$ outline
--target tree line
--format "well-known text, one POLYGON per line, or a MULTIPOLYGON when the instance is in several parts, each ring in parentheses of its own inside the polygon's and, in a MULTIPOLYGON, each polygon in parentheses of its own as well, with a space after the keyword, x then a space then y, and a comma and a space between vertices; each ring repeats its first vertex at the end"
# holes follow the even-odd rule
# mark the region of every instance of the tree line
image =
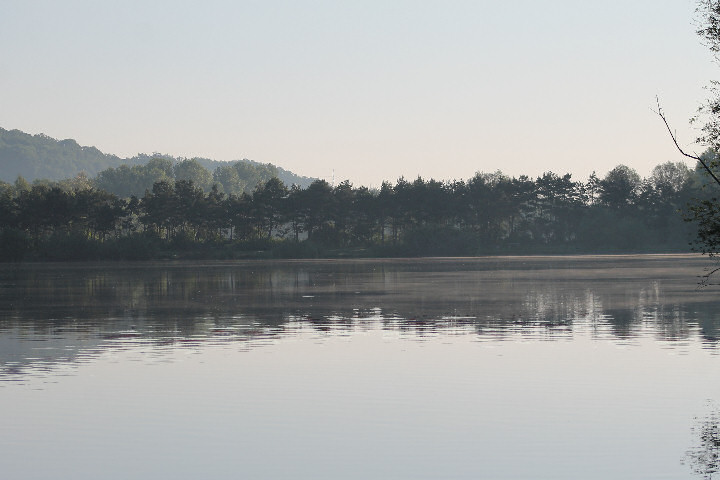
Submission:
POLYGON ((266 182, 273 178, 278 178, 287 183, 308 186, 314 179, 299 176, 271 164, 262 164, 248 160, 229 162, 223 162, 200 159, 175 159, 171 157, 152 157, 141 163, 134 165, 125 164, 115 168, 111 167, 99 172, 92 182, 94 186, 122 197, 141 196, 157 182, 164 181, 171 182, 181 180, 190 181, 207 193, 214 187, 228 195, 234 194, 251 193, 258 184, 266 182), (210 169, 205 166, 215 167, 210 169))
POLYGON ((0 184, 0 255, 4 260, 96 258, 151 258, 179 256, 229 258, 251 256, 305 257, 342 255, 403 256, 432 255, 452 256, 506 253, 585 253, 686 251, 694 231, 679 212, 691 202, 707 201, 706 178, 700 170, 690 170, 685 164, 668 162, 654 168, 650 176, 642 179, 635 170, 620 164, 601 178, 593 174, 585 181, 574 181, 570 174, 560 175, 550 172, 536 178, 507 176, 501 173, 479 173, 467 180, 445 181, 400 178, 394 183, 384 182, 379 189, 356 187, 347 181, 334 185, 318 179, 305 188, 286 185, 275 176, 259 183, 251 192, 226 194, 217 181, 207 191, 192 179, 164 179, 156 182, 140 196, 118 196, 81 179, 58 184, 42 183, 31 185, 19 178, 14 184, 0 184))

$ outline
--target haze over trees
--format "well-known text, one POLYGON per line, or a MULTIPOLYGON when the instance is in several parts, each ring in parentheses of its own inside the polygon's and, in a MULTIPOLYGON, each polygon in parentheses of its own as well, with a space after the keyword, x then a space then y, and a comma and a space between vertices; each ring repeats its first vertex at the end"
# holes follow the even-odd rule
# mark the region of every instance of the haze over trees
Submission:
POLYGON ((98 187, 122 196, 141 195, 157 181, 165 179, 191 179, 197 184, 209 189, 212 183, 220 183, 227 193, 239 193, 246 190, 250 191, 260 182, 276 176, 288 185, 296 184, 306 187, 315 179, 297 175, 282 168, 245 159, 231 162, 224 162, 204 158, 188 159, 158 154, 149 155, 139 154, 130 158, 122 158, 104 153, 94 147, 81 146, 73 139, 58 140, 42 134, 32 135, 16 130, 7 130, 0 128, 0 181, 13 182, 19 176, 30 182, 37 181, 58 181, 81 175, 91 179, 96 177, 98 187), (237 178, 229 178, 226 172, 237 173, 237 178), (211 178, 217 174, 219 178, 211 178))
POLYGON ((7 130, 0 128, 0 180, 10 182, 20 176, 31 181, 38 179, 58 180, 75 176, 81 172, 92 177, 104 168, 119 166, 123 163, 133 163, 132 159, 122 159, 116 156, 104 154, 95 147, 82 147, 72 139, 58 140, 42 134, 32 135, 16 130, 7 130))

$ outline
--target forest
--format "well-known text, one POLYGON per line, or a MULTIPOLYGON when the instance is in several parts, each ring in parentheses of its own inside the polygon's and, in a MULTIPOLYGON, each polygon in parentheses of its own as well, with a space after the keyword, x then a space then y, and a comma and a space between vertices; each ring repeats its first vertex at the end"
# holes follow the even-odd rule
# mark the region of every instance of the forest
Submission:
POLYGON ((506 176, 500 172, 478 173, 468 180, 442 181, 421 178, 383 183, 379 190, 353 186, 348 180, 335 185, 317 179, 306 187, 287 185, 276 177, 260 178, 252 190, 236 182, 231 166, 211 173, 192 160, 176 163, 156 157, 143 166, 110 169, 91 180, 82 175, 61 182, 37 181, 31 184, 20 177, 13 183, 0 183, 0 259, 5 261, 126 260, 187 258, 295 258, 387 256, 462 256, 508 254, 687 252, 698 228, 693 221, 693 205, 710 201, 715 187, 701 169, 689 169, 685 164, 669 162, 656 166, 647 178, 621 164, 601 178, 593 173, 585 182, 550 172, 536 178, 506 176), (138 168, 164 173, 141 193, 128 182, 142 173, 138 168))
POLYGON ((226 193, 237 193, 254 188, 257 183, 276 176, 288 185, 295 184, 306 187, 315 179, 301 176, 271 164, 264 164, 246 159, 227 162, 203 158, 187 159, 164 154, 139 154, 129 158, 124 158, 104 153, 95 147, 82 146, 72 139, 59 140, 43 134, 32 135, 18 130, 7 130, 0 127, 0 181, 13 182, 18 176, 30 182, 38 181, 47 183, 75 177, 82 172, 87 178, 97 178, 96 186, 121 196, 135 195, 140 196, 157 181, 175 178, 174 167, 181 175, 189 175, 189 179, 208 187, 213 175, 219 175, 219 182, 226 185, 226 193), (202 174, 206 169, 211 179, 191 178, 194 173, 202 174))

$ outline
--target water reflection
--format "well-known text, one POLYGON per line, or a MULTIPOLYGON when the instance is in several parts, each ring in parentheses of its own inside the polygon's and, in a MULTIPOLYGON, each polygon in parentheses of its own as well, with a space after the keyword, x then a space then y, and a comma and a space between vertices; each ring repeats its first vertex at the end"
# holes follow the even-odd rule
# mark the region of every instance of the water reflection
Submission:
POLYGON ((714 349, 719 338, 720 314, 714 296, 696 288, 696 276, 705 260, 689 256, 643 256, 625 257, 502 258, 442 260, 398 260, 140 264, 126 265, 22 265, 0 271, 0 364, 4 378, 59 363, 72 362, 108 348, 120 348, 124 345, 191 346, 204 342, 244 342, 248 348, 308 329, 324 334, 350 334, 359 330, 392 330, 419 340, 441 334, 475 335, 478 341, 490 342, 517 339, 563 340, 582 335, 621 342, 646 337, 670 343, 697 340, 714 349))
POLYGON ((716 473, 720 472, 720 410, 711 405, 711 412, 701 419, 699 419, 693 429, 696 444, 686 453, 686 462, 691 468, 693 473, 707 480, 711 480, 716 473))

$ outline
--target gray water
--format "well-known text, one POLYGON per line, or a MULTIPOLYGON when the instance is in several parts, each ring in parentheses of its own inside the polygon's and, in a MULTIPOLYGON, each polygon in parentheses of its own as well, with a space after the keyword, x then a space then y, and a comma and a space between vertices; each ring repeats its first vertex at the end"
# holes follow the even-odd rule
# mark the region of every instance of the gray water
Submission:
POLYGON ((257 262, 11 265, 0 266, 0 476, 11 479, 90 478, 415 479, 674 479, 715 478, 720 441, 720 287, 697 288, 708 261, 698 256, 643 256, 257 262))

